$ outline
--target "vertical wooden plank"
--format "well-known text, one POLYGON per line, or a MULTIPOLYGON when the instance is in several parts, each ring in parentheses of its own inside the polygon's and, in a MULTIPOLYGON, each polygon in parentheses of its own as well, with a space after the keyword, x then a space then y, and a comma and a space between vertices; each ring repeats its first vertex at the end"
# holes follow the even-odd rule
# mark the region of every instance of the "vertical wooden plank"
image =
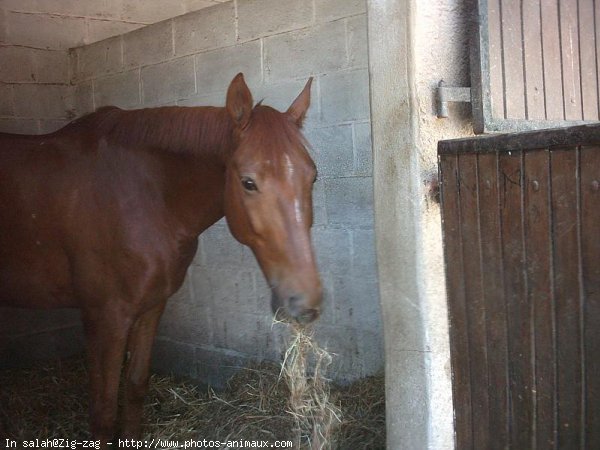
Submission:
POLYGON ((597 92, 598 112, 599 116, 600 114, 600 54, 600 3, 598 0, 594 0, 594 19, 595 35, 594 33, 595 41, 595 53, 594 58, 596 62, 596 77, 597 92))
POLYGON ((549 179, 549 152, 544 150, 526 152, 525 157, 525 200, 524 205, 525 219, 527 286, 527 301, 532 309, 531 314, 532 319, 531 326, 534 341, 533 372, 535 376, 534 389, 534 413, 535 433, 532 448, 541 449, 554 449, 556 440, 555 433, 556 401, 555 396, 555 356, 554 336, 555 328, 552 289, 552 247, 550 222, 549 179))
POLYGON ((525 118, 525 97, 523 63, 523 55, 520 0, 502 0, 502 28, 504 71, 504 80, 506 108, 506 117, 512 119, 521 119, 525 118))
POLYGON ((544 67, 544 92, 546 108, 546 119, 551 120, 564 120, 564 109, 562 91, 561 51, 559 33, 559 19, 557 2, 551 1, 545 1, 541 3, 541 18, 542 44, 544 67))
POLYGON ((577 189, 576 169, 577 165, 577 152, 572 148, 551 150, 551 159, 552 236, 554 244, 554 284, 556 315, 557 371, 558 429, 558 448, 581 448, 580 436, 581 416, 581 387, 582 376, 581 365, 582 357, 581 348, 579 271, 577 189))
POLYGON ((502 51, 501 1, 502 0, 488 0, 488 23, 489 45, 489 58, 490 92, 492 115, 495 118, 505 118, 504 87, 503 72, 502 51))
POLYGON ((600 449, 600 309, 600 162, 600 147, 583 147, 581 151, 580 165, 581 169, 581 236, 582 258, 582 272, 585 303, 584 315, 585 379, 586 392, 585 431, 586 448, 593 449, 600 449))
POLYGON ((581 86, 579 52, 579 36, 578 23, 577 0, 560 0, 559 5, 560 30, 563 82, 563 87, 565 118, 568 120, 582 120, 581 86))
POLYGON ((599 116, 598 109, 597 63, 596 58, 596 41, 594 21, 594 0, 579 0, 579 35, 581 72, 582 111, 584 120, 598 120, 599 116))
POLYGON ((504 286, 508 322, 510 440, 511 447, 520 449, 531 448, 532 403, 530 314, 526 294, 526 283, 523 264, 525 259, 523 237, 522 180, 521 151, 510 154, 501 154, 499 162, 501 190, 501 210, 504 286))
POLYGON ((479 212, 481 243, 481 262, 482 282, 485 287, 483 294, 486 316, 485 314, 488 355, 487 356, 488 370, 489 428, 490 432, 487 444, 481 448, 492 450, 506 449, 509 442, 508 403, 508 374, 507 323, 503 285, 501 232, 499 202, 498 161, 496 154, 480 154, 478 158, 479 212))
POLYGON ((456 448, 467 449, 472 448, 471 384, 470 380, 469 347, 462 261, 462 240, 460 224, 460 199, 458 165, 458 157, 454 155, 442 155, 440 161, 441 189, 444 251, 445 257, 449 323, 453 394, 456 440, 456 448))
POLYGON ((480 258, 480 244, 478 206, 477 153, 459 154, 460 198, 460 214, 461 224, 463 273, 465 290, 465 298, 469 345, 469 357, 471 388, 471 407, 474 448, 485 448, 489 434, 488 423, 488 390, 485 310, 483 300, 483 291, 480 258))
POLYGON ((523 37, 526 97, 526 103, 527 119, 541 120, 545 119, 545 108, 541 35, 540 0, 530 0, 522 3, 523 23, 523 37))

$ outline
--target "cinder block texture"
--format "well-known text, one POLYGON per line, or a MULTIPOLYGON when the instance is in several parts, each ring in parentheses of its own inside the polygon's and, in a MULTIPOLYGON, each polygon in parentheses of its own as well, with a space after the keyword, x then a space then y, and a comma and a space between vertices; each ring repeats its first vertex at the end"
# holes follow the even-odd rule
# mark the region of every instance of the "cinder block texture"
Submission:
POLYGON ((370 280, 375 280, 377 275, 376 256, 374 243, 375 239, 371 230, 367 228, 368 229, 354 229, 352 232, 352 238, 353 242, 352 249, 352 269, 354 274, 364 276, 365 279, 370 280))
POLYGON ((10 25, 7 37, 13 45, 16 45, 47 49, 64 50, 84 43, 84 39, 87 33, 85 21, 79 18, 43 14, 34 14, 14 12, 8 12, 6 19, 10 25))
POLYGON ((173 56, 173 28, 172 21, 168 20, 138 29, 123 36, 123 55, 125 68, 129 68, 158 63, 167 60, 173 56))
POLYGON ((233 266, 228 267, 224 266, 215 266, 218 268, 210 268, 196 269, 193 271, 194 281, 194 286, 198 286, 201 283, 208 283, 209 296, 199 300, 211 307, 212 310, 220 313, 219 317, 224 316, 227 311, 236 311, 248 313, 258 313, 257 308, 257 302, 255 294, 252 273, 243 270, 242 268, 233 266), (203 281, 197 280, 198 277, 202 277, 203 281))
POLYGON ((325 179, 321 178, 316 181, 313 185, 313 190, 312 194, 313 200, 313 227, 321 226, 325 226, 327 223, 327 216, 325 204, 325 190, 324 181, 325 179))
POLYGON ((348 229, 326 227, 322 228, 313 228, 312 236, 319 269, 323 273, 329 273, 339 275, 347 273, 352 264, 352 240, 351 233, 348 229))
POLYGON ((232 376, 240 369, 246 367, 252 362, 252 358, 246 356, 237 352, 211 348, 197 347, 195 353, 195 370, 199 379, 203 380, 210 385, 219 388, 224 388, 226 385, 226 380, 232 376))
POLYGON ((191 12, 214 5, 223 2, 231 0, 184 0, 184 5, 187 12, 191 12))
POLYGON ((275 35, 264 39, 265 75, 269 81, 281 79, 302 77, 315 74, 339 70, 347 65, 345 24, 342 20, 302 30, 275 35))
POLYGON ((250 87, 259 85, 262 80, 261 55, 261 46, 259 41, 256 41, 234 46, 196 55, 196 72, 198 84, 198 92, 203 93, 221 91, 225 92, 232 78, 239 72, 243 72, 246 82, 250 87))
POLYGON ((226 96, 226 92, 224 91, 214 92, 205 94, 203 89, 200 86, 199 93, 189 98, 177 101, 177 105, 186 107, 207 106, 225 106, 226 96))
POLYGON ((238 3, 238 31, 240 40, 247 40, 304 27, 311 23, 313 15, 312 0, 243 0, 238 3))
POLYGON ((184 2, 180 0, 162 0, 158 2, 133 0, 122 0, 122 10, 120 17, 124 20, 138 21, 145 23, 154 23, 176 16, 186 13, 186 6, 184 2))
POLYGON ((0 46, 0 61, 4 61, 0 66, 0 80, 6 83, 17 83, 21 82, 30 83, 67 83, 69 80, 69 59, 67 53, 63 51, 40 50, 23 47, 7 46, 0 46))
POLYGON ((72 51, 76 59, 73 77, 75 81, 87 79, 117 72, 121 70, 123 66, 123 41, 121 37, 117 37, 98 42, 87 46, 77 48, 72 51))
POLYGON ((19 101, 15 102, 15 115, 21 117, 54 118, 73 118, 75 114, 72 91, 69 85, 23 84, 18 84, 13 86, 14 95, 16 99, 27 99, 27 101, 19 101))
POLYGON ((372 228, 373 224, 373 190, 371 177, 363 178, 342 178, 326 180, 326 196, 328 221, 331 224, 339 226, 372 228))
POLYGON ((14 115, 14 106, 13 89, 12 85, 0 85, 0 116, 10 116, 14 115))
POLYGON ((101 1, 65 0, 2 0, 3 7, 8 10, 35 13, 42 13, 60 15, 64 15, 92 17, 118 18, 121 14, 120 1, 105 0, 101 1))
POLYGON ((145 104, 158 104, 176 100, 187 97, 195 93, 196 88, 193 57, 192 56, 175 60, 143 68, 141 74, 142 84, 143 100, 145 104))
POLYGON ((174 31, 175 53, 178 56, 191 54, 206 50, 228 46, 235 44, 236 38, 235 15, 234 6, 233 2, 223 4, 214 6, 210 8, 188 14, 178 17, 173 20, 174 31))
MULTIPOLYGON (((280 111, 285 112, 302 90, 308 80, 309 75, 296 80, 289 80, 274 82, 266 82, 252 90, 255 101, 262 100, 264 104, 271 106, 280 111)), ((319 117, 319 103, 318 86, 319 82, 318 78, 314 78, 311 90, 312 94, 311 105, 304 119, 304 131, 320 126, 319 117)))
POLYGON ((336 123, 357 120, 368 120, 370 115, 369 100, 369 79, 367 70, 356 70, 358 71, 343 72, 325 75, 321 79, 321 98, 322 118, 325 123, 336 123))
POLYGON ((143 24, 126 22, 113 20, 104 20, 90 19, 87 21, 88 27, 88 41, 94 43, 114 36, 118 36, 129 32, 144 26, 143 24))
POLYGON ((371 135, 371 125, 369 121, 364 123, 357 123, 353 124, 354 130, 354 170, 356 175, 369 176, 373 174, 371 135))
POLYGON ((332 290, 335 296, 335 323, 339 325, 366 330, 370 329, 375 331, 379 327, 381 318, 380 316, 378 298, 371 293, 378 291, 377 285, 377 281, 354 273, 354 275, 340 276, 334 278, 334 285, 332 290))
POLYGON ((234 310, 230 310, 228 314, 223 314, 214 324, 215 333, 213 339, 212 345, 216 347, 235 351, 243 354, 255 356, 260 356, 267 346, 268 327, 266 325, 265 316, 261 316, 242 312, 238 312, 231 314, 234 310), (245 336, 241 340, 239 336, 245 336))
POLYGON ((367 12, 366 11, 366 0, 315 0, 315 12, 317 20, 328 21, 367 12))
MULTIPOLYGON (((183 342, 193 343, 197 342, 202 343, 210 343, 213 339, 213 332, 211 324, 213 320, 211 312, 205 303, 201 301, 193 301, 190 292, 186 292, 185 295, 176 296, 170 300, 165 311, 159 327, 158 334, 183 342)), ((190 289, 190 281, 187 281, 181 289, 190 289)))
POLYGON ((311 145, 313 158, 317 164, 319 177, 335 177, 352 176, 354 169, 352 125, 340 125, 340 126, 320 128, 316 129, 309 129, 304 133, 311 145))
POLYGON ((37 51, 32 49, 31 55, 33 62, 29 79, 32 81, 43 83, 68 83, 69 79, 69 61, 68 54, 63 51, 47 51, 41 50, 37 51))
POLYGON ((4 43, 7 42, 7 26, 6 13, 4 9, 0 8, 0 43, 4 43))
POLYGON ((73 99, 75 111, 78 117, 94 111, 95 110, 93 94, 93 81, 87 81, 74 86, 74 97, 73 99))
POLYGON ((94 80, 94 104, 96 108, 103 106, 112 105, 127 108, 132 108, 140 104, 139 84, 140 76, 139 70, 132 70, 132 71, 115 74, 94 80))
POLYGON ((6 118, 0 118, 0 132, 8 133, 25 134, 39 134, 39 124, 37 119, 6 118))
POLYGON ((68 119, 39 119, 39 134, 47 134, 52 133, 62 128, 67 125, 71 121, 68 119))
POLYGON ((97 42, 104 39, 126 33, 149 24, 153 24, 192 11, 220 4, 220 2, 212 0, 167 0, 158 2, 154 1, 128 0, 2 0, 0 8, 0 42, 14 45, 48 49, 66 49, 81 45, 97 42))
MULTIPOLYGON (((308 80, 308 75, 304 79, 291 80, 274 83, 263 84, 255 88, 252 93, 256 100, 263 100, 263 103, 283 112, 287 110, 294 100, 302 90, 308 80)), ((316 105, 315 98, 317 80, 314 80, 312 90, 312 105, 307 114, 307 120, 308 116, 313 115, 318 108, 318 104, 316 105)))
POLYGON ((232 237, 226 225, 217 225, 210 228, 203 233, 200 238, 201 242, 201 247, 199 253, 201 257, 200 265, 207 267, 215 267, 234 266, 243 263, 248 262, 249 255, 244 251, 244 246, 232 237))
POLYGON ((348 49, 349 63, 350 67, 367 67, 368 63, 367 36, 367 19, 365 14, 354 17, 348 19, 347 28, 348 49))
POLYGON ((2 5, 6 10, 49 15, 56 15, 118 22, 134 22, 142 24, 149 24, 203 8, 228 0, 165 0, 161 1, 127 0, 2 0, 2 5))

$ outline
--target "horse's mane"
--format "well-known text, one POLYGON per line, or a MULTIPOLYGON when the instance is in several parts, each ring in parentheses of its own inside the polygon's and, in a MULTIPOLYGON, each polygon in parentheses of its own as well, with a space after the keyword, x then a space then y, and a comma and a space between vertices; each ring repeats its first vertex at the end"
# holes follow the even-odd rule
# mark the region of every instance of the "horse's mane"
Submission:
POLYGON ((150 145, 154 148, 180 153, 191 153, 204 152, 218 154, 229 149, 223 147, 229 140, 232 133, 233 124, 225 108, 213 107, 163 107, 134 110, 125 110, 115 107, 102 107, 96 111, 73 122, 72 126, 82 125, 93 132, 100 138, 104 138, 109 142, 118 144, 125 147, 150 145))
MULTIPOLYGON (((125 110, 112 106, 99 108, 97 111, 76 120, 62 130, 66 131, 84 128, 93 133, 98 139, 105 138, 108 142, 127 148, 144 146, 176 153, 208 154, 226 158, 229 151, 233 150, 231 141, 234 125, 225 108, 221 107, 163 107, 134 110, 125 110)), ((267 139, 277 144, 273 147, 284 150, 289 142, 300 141, 306 148, 310 147, 297 127, 281 113, 272 108, 259 103, 254 107, 252 122, 262 130, 279 130, 279 133, 256 133, 255 138, 259 140, 267 139)), ((258 142, 257 148, 268 148, 258 142)), ((279 157, 280 150, 271 157, 279 157)))

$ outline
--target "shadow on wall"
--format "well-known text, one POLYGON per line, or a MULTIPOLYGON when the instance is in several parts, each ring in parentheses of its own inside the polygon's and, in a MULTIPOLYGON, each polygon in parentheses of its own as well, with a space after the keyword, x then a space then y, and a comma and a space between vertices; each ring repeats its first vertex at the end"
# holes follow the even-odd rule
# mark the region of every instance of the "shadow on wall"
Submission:
POLYGON ((32 366, 40 361, 80 354, 84 349, 83 331, 79 311, 73 309, 29 310, 14 308, 0 308, 0 369, 32 366))

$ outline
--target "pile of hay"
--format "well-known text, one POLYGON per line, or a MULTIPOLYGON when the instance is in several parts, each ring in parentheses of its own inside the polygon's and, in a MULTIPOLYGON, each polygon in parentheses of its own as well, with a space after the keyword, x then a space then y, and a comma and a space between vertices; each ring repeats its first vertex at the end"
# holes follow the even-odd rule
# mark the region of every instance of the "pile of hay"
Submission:
MULTIPOLYGON (((294 440, 298 449, 385 449, 385 423, 384 384, 382 375, 366 378, 346 387, 334 386, 331 390, 323 372, 330 361, 328 354, 317 347, 309 334, 299 329, 294 335, 283 364, 264 363, 243 369, 230 379, 226 390, 217 393, 194 383, 153 375, 144 413, 146 439, 184 440, 189 439, 238 440, 294 440)), ((39 368, 0 371, 0 419, 4 424, 5 437, 17 440, 37 438, 89 439, 87 419, 87 373, 83 359, 72 359, 65 361, 56 361, 39 368)))

